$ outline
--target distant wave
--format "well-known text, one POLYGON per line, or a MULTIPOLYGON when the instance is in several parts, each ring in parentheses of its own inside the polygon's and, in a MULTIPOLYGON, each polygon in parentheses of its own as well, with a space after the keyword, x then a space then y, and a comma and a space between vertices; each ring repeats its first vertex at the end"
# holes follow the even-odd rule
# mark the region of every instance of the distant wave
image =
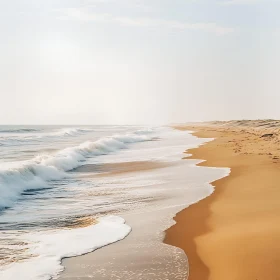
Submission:
POLYGON ((0 127, 0 133, 17 133, 32 132, 36 132, 40 131, 40 129, 28 128, 17 128, 5 129, 1 129, 0 127))
POLYGON ((26 190, 31 190, 48 187, 48 181, 58 180, 67 177, 67 172, 84 164, 87 159, 96 156, 108 154, 118 150, 127 148, 129 143, 148 141, 153 139, 152 135, 138 134, 137 130, 135 133, 121 135, 117 135, 110 137, 102 138, 94 142, 88 141, 74 147, 63 149, 52 155, 48 154, 38 156, 31 160, 20 163, 18 166, 0 170, 0 209, 2 208, 11 207, 21 194, 26 190))
MULTIPOLYGON (((26 135, 16 135, 16 136, 12 134, 10 135, 1 136, 0 139, 0 145, 3 146, 17 146, 23 144, 21 143, 27 144, 30 142, 29 144, 33 144, 39 141, 43 141, 46 139, 56 138, 67 137, 71 137, 78 136, 84 133, 90 132, 94 131, 92 129, 82 128, 84 129, 78 128, 63 128, 56 131, 38 133, 26 135)), ((22 132, 26 132, 26 130, 9 130, 11 132, 15 132, 19 133, 22 132)), ((31 129, 27 131, 30 132, 40 132, 40 130, 33 130, 31 129)), ((0 133, 8 132, 8 130, 3 131, 5 130, 0 130, 0 133)))
MULTIPOLYGON (((88 128, 62 128, 62 129, 50 133, 49 135, 75 135, 85 132, 90 131, 92 131, 92 129, 88 128)), ((42 130, 43 129, 27 128, 12 128, 8 129, 0 128, 0 133, 18 133, 37 132, 41 132, 42 130)), ((42 133, 48 135, 47 133, 44 132, 42 133)))
POLYGON ((0 135, 0 142, 4 145, 10 146, 11 145, 17 144, 21 144, 21 142, 26 142, 31 141, 37 139, 38 139, 38 137, 26 136, 13 136, 15 135, 4 136, 0 135))
POLYGON ((49 135, 50 136, 74 136, 79 135, 83 133, 93 131, 92 129, 88 129, 84 128, 86 129, 76 128, 64 128, 60 130, 49 135))
POLYGON ((143 135, 148 134, 149 134, 154 132, 154 128, 147 128, 145 129, 141 129, 135 132, 136 134, 140 135, 145 134, 143 135))

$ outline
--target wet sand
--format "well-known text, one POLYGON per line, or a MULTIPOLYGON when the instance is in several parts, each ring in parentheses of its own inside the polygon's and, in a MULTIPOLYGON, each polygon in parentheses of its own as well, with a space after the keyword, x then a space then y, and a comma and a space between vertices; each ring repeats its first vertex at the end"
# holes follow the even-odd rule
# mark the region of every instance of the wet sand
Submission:
MULTIPOLYGON (((164 244, 163 240, 165 235, 164 231, 174 224, 173 217, 188 205, 192 204, 211 194, 213 189, 209 182, 227 175, 229 169, 214 169, 195 166, 200 160, 180 160, 184 155, 184 148, 193 147, 205 142, 205 140, 188 137, 192 139, 180 148, 177 162, 147 162, 119 163, 113 164, 102 170, 100 174, 104 171, 106 176, 111 174, 118 181, 133 177, 140 182, 144 179, 154 183, 137 187, 121 190, 124 194, 130 190, 138 194, 133 199, 140 202, 140 207, 133 207, 128 211, 121 211, 116 214, 124 218, 127 224, 132 227, 132 231, 125 239, 88 254, 74 258, 64 259, 63 264, 65 270, 58 279, 72 280, 77 279, 103 279, 152 280, 184 280, 188 278, 188 262, 187 257, 183 250, 177 247, 164 244), (143 195, 146 199, 140 199, 143 195)), ((86 168, 90 172, 92 165, 78 171, 86 173, 86 168)))
MULTIPOLYGON (((162 186, 155 185, 144 188, 150 193, 150 202, 146 205, 145 210, 134 210, 129 213, 124 213, 121 215, 132 228, 132 232, 122 241, 104 247, 100 250, 74 258, 64 259, 63 264, 67 269, 60 275, 59 279, 71 280, 78 279, 102 279, 153 280, 170 279, 183 280, 187 278, 188 272, 188 267, 187 258, 182 249, 161 243, 164 237, 164 230, 172 224, 172 218, 176 212, 183 208, 182 206, 172 206, 177 199, 172 196, 172 190, 162 189, 162 186), (161 226, 159 229, 159 222, 160 221, 161 226), (157 193, 155 196, 153 192, 157 193)), ((139 172, 143 172, 149 175, 155 169, 162 169, 167 166, 171 167, 171 164, 151 162, 131 162, 129 163, 122 163, 108 164, 102 167, 102 172, 97 176, 104 176, 113 175, 117 178, 121 178, 125 175, 130 176, 132 175, 139 176, 139 172)), ((90 172, 95 166, 89 165, 81 168, 76 172, 90 172)), ((176 164, 172 167, 177 169, 176 164)), ((183 165, 180 169, 184 169, 183 165)))
POLYGON ((119 162, 115 163, 97 164, 87 164, 75 169, 75 172, 84 173, 90 173, 94 172, 94 174, 90 174, 89 176, 91 177, 106 176, 106 177, 110 176, 119 175, 127 173, 139 172, 148 171, 169 166, 169 164, 167 163, 156 161, 136 161, 134 162, 119 162))
POLYGON ((189 259, 190 273, 188 280, 280 280, 280 274, 280 166, 279 121, 258 121, 220 122, 191 126, 181 126, 176 128, 196 131, 195 136, 217 139, 200 147, 189 151, 194 159, 206 159, 200 166, 225 167, 231 167, 231 175, 213 183, 215 191, 212 195, 180 212, 175 217, 176 224, 166 231, 165 243, 184 249, 189 259))

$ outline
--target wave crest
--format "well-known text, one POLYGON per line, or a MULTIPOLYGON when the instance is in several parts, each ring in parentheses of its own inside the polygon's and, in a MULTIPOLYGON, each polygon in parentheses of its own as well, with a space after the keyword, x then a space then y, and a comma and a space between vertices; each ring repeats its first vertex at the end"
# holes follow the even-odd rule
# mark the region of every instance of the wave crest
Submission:
POLYGON ((68 176, 66 172, 74 169, 84 164, 87 159, 92 157, 109 154, 118 150, 127 148, 128 144, 152 140, 154 138, 150 135, 138 134, 137 131, 131 134, 121 135, 117 135, 110 137, 102 138, 94 142, 88 141, 74 147, 63 149, 52 155, 48 154, 38 156, 31 160, 19 163, 18 166, 7 169, 0 169, 0 191, 1 195, 0 200, 0 209, 6 208, 11 206, 25 190, 40 189, 48 186, 48 182, 50 181, 62 179, 68 176))
POLYGON ((86 132, 94 131, 92 129, 88 129, 84 128, 86 129, 76 128, 64 128, 50 135, 51 136, 76 136, 86 132))

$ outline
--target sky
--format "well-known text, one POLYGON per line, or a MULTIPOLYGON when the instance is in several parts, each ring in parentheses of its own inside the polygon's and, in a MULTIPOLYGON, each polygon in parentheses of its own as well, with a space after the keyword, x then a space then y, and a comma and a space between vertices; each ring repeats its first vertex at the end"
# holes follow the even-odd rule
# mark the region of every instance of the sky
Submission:
POLYGON ((12 0, 6 1, 0 0, 0 124, 162 124, 184 122, 215 120, 273 118, 280 119, 280 54, 280 0, 12 0))

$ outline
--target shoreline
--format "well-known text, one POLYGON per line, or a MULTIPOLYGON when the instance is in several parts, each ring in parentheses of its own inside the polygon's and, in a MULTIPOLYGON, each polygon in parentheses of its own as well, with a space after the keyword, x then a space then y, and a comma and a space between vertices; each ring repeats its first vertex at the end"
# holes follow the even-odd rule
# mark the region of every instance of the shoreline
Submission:
MULTIPOLYGON (((73 280, 78 278, 85 279, 89 275, 98 280, 111 278, 132 280, 139 279, 159 280, 164 279, 185 280, 189 274, 187 257, 182 249, 164 244, 163 242, 165 230, 174 224, 173 216, 186 207, 210 195, 214 189, 208 182, 221 178, 228 174, 228 170, 197 167, 198 160, 182 160, 183 153, 186 148, 196 147, 206 142, 206 139, 199 139, 188 134, 178 137, 177 143, 172 141, 172 145, 179 145, 176 152, 169 163, 162 161, 149 163, 145 162, 138 162, 134 164, 124 163, 110 165, 108 170, 113 172, 114 180, 126 180, 133 177, 139 181, 146 180, 153 184, 139 185, 135 190, 138 194, 147 194, 142 206, 127 211, 121 211, 117 214, 126 220, 127 224, 132 228, 132 232, 123 240, 89 254, 76 258, 71 258, 63 260, 64 271, 58 279, 73 280), (115 170, 123 172, 114 172, 115 170)), ((80 172, 87 171, 81 168, 80 172)))
POLYGON ((280 245, 280 226, 278 225, 280 213, 280 207, 278 202, 280 198, 280 188, 277 189, 277 182, 280 182, 280 171, 277 158, 280 153, 275 143, 264 138, 260 140, 259 136, 253 132, 235 128, 210 126, 206 127, 194 126, 178 127, 183 130, 195 130, 194 135, 200 138, 216 138, 200 147, 186 151, 193 155, 185 159, 206 159, 197 166, 218 167, 230 167, 231 175, 211 183, 215 189, 213 194, 197 203, 192 205, 178 213, 174 219, 176 224, 167 230, 164 243, 183 249, 188 257, 190 273, 188 280, 256 280, 264 279, 277 280, 280 273, 280 245), (265 151, 270 148, 271 152, 265 151))

